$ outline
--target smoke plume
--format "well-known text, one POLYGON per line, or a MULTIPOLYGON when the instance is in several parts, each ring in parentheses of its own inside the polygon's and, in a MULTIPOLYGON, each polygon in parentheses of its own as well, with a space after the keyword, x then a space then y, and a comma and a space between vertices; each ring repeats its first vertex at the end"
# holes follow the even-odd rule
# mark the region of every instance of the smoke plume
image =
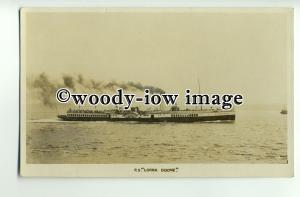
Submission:
POLYGON ((46 74, 44 73, 43 73, 36 77, 32 84, 32 87, 39 90, 39 97, 44 105, 47 106, 52 107, 56 104, 52 101, 54 100, 49 98, 53 97, 53 95, 57 89, 57 86, 51 82, 49 80, 46 74))
POLYGON ((39 95, 35 96, 41 101, 41 103, 45 106, 52 108, 56 106, 57 102, 56 103, 55 93, 59 88, 66 87, 73 91, 77 91, 81 93, 94 93, 98 94, 110 91, 114 91, 119 88, 130 91, 130 93, 135 93, 139 91, 144 91, 145 89, 149 89, 150 93, 154 94, 155 93, 162 94, 166 92, 160 88, 148 85, 144 85, 138 82, 128 82, 106 81, 98 81, 94 79, 87 79, 80 75, 75 76, 67 75, 63 75, 61 79, 57 80, 50 80, 48 76, 43 72, 29 81, 29 89, 32 90, 37 91, 39 95))

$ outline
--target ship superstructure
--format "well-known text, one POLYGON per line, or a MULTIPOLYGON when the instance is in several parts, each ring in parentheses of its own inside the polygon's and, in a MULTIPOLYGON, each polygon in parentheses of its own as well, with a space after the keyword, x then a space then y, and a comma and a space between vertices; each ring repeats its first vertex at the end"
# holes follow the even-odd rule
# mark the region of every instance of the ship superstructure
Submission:
POLYGON ((190 122, 213 121, 235 121, 235 112, 233 111, 214 110, 210 109, 200 110, 196 109, 194 110, 188 109, 184 110, 180 110, 178 106, 174 106, 169 110, 150 110, 142 111, 137 107, 132 107, 131 110, 88 110, 78 109, 80 110, 73 109, 69 109, 66 114, 58 115, 58 118, 65 121, 128 121, 151 122, 190 122))

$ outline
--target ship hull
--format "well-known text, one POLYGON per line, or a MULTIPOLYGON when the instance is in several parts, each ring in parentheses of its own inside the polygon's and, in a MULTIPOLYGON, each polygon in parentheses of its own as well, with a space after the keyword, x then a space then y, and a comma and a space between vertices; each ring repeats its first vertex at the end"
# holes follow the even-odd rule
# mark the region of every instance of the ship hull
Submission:
POLYGON ((219 121, 233 121, 235 120, 235 116, 234 114, 230 114, 228 115, 205 116, 195 117, 165 117, 145 118, 125 118, 127 117, 121 118, 112 118, 92 117, 71 117, 63 115, 59 115, 58 118, 64 121, 102 121, 121 122, 127 121, 146 122, 200 122, 219 121))

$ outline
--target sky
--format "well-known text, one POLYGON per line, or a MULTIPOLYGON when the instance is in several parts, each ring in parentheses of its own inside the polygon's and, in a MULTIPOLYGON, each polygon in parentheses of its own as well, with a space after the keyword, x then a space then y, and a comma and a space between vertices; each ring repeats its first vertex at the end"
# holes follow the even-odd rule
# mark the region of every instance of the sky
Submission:
POLYGON ((134 10, 130 9, 54 10, 44 12, 30 9, 22 13, 22 23, 24 59, 27 75, 34 76, 44 72, 52 78, 59 78, 65 74, 76 75, 80 74, 88 78, 107 81, 115 80, 125 82, 132 81, 159 87, 170 93, 182 93, 187 89, 197 92, 199 79, 202 93, 228 93, 244 95, 244 103, 251 104, 286 104, 290 70, 291 64, 292 33, 291 28, 291 10, 287 9, 186 9, 169 10, 155 9, 134 10))

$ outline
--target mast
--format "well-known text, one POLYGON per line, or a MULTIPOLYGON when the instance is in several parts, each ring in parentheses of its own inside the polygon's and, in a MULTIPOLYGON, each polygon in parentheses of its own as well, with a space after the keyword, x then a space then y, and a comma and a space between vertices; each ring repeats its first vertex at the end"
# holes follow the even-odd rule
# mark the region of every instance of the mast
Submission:
MULTIPOLYGON (((200 94, 201 90, 201 88, 199 78, 197 78, 198 86, 198 94, 200 94)), ((200 108, 202 112, 202 104, 200 104, 200 108)))

